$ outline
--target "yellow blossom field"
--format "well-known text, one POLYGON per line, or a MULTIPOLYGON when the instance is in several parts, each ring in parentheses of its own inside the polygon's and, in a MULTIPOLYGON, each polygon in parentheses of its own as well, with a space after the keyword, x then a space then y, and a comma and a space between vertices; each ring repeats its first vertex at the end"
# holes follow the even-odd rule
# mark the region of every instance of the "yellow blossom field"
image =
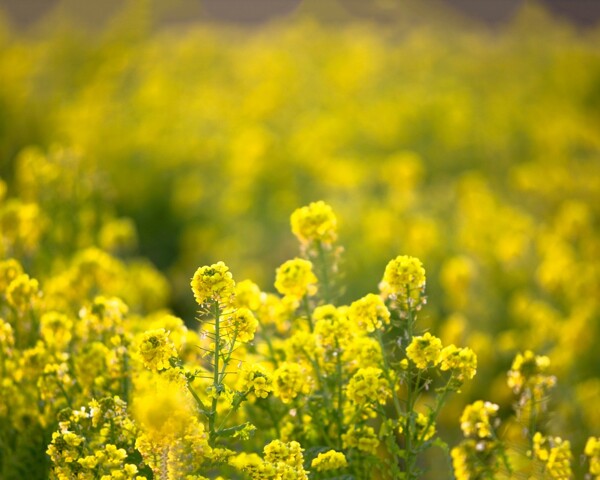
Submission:
POLYGON ((30 30, 20 30, 0 16, 0 479, 270 480, 485 479, 600 479, 600 29, 575 27, 534 4, 523 5, 508 23, 493 27, 411 2, 387 2, 388 21, 345 16, 308 3, 293 14, 254 27, 198 21, 179 25, 159 24, 153 2, 130 1, 104 27, 82 28, 60 9, 30 30))

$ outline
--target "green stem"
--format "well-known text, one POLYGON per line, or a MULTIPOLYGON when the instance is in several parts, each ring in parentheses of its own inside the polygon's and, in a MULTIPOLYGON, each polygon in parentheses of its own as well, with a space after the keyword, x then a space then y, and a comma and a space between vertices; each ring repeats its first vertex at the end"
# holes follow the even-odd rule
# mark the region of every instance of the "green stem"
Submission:
MULTIPOLYGON (((277 361, 275 351, 271 340, 270 335, 266 334, 260 335, 265 341, 268 347, 271 362, 273 363, 275 368, 278 368, 279 362, 277 361)), ((260 327, 261 334, 265 331, 265 326, 257 315, 257 320, 260 327)))
POLYGON ((448 386, 452 380, 452 376, 442 392, 437 398, 435 407, 433 411, 430 415, 427 423, 421 434, 417 439, 417 447, 423 442, 428 430, 436 421, 438 416, 441 409, 444 404, 447 397, 450 392, 448 386))
POLYGON ((58 386, 66 400, 67 404, 70 409, 73 409, 73 406, 70 397, 61 382, 57 375, 56 377, 56 381, 58 386))
POLYGON ((387 357, 387 350, 385 347, 381 330, 377 329, 377 339, 380 346, 382 352, 383 366, 383 372, 386 379, 390 385, 392 391, 392 395, 394 406, 398 419, 402 418, 403 414, 402 410, 395 386, 390 374, 391 369, 390 368, 389 361, 387 357))
POLYGON ((314 330, 314 326, 312 320, 311 312, 308 297, 309 296, 305 295, 302 302, 305 312, 311 334, 314 330))
POLYGON ((236 411, 237 411, 241 404, 246 398, 250 391, 248 391, 239 397, 237 401, 234 401, 234 403, 222 420, 216 431, 216 435, 218 436, 220 432, 224 430, 223 428, 230 415, 236 411))
MULTIPOLYGON (((415 429, 414 409, 415 399, 413 396, 412 380, 413 374, 412 362, 409 361, 407 371, 407 403, 406 442, 406 472, 408 480, 417 479, 416 475, 414 471, 414 467, 416 460, 416 456, 413 451, 412 436, 415 429)), ((406 292, 406 298, 408 315, 406 332, 407 336, 407 345, 412 340, 413 336, 414 317, 412 309, 409 302, 410 298, 410 290, 407 285, 406 292)))
POLYGON ((215 338, 213 383, 213 396, 211 405, 211 409, 209 413, 209 443, 214 447, 215 435, 215 425, 217 413, 217 409, 218 397, 220 393, 220 374, 219 370, 220 348, 220 305, 215 300, 214 305, 215 331, 215 338))
POLYGON ((203 413, 209 417, 210 420, 210 412, 208 412, 204 404, 196 392, 191 385, 189 379, 186 384, 187 384, 187 388, 201 409, 203 413))
POLYGON ((277 438, 281 438, 281 433, 279 424, 279 420, 273 411, 270 403, 267 399, 265 410, 266 408, 267 412, 273 423, 274 429, 275 429, 277 438))
POLYGON ((533 438, 535 434, 537 419, 537 414, 536 403, 533 396, 533 392, 530 391, 531 403, 529 421, 528 437, 529 437, 530 450, 533 451, 533 438))
POLYGON ((338 402, 336 411, 335 411, 338 430, 338 441, 337 448, 341 448, 342 444, 342 440, 343 418, 343 374, 341 360, 341 351, 337 337, 336 336, 335 342, 336 352, 335 350, 337 381, 336 383, 338 388, 337 397, 337 402, 338 402))
POLYGON ((129 403, 130 382, 129 375, 129 364, 127 351, 125 348, 124 352, 122 365, 123 369, 123 373, 121 381, 121 385, 123 392, 123 397, 126 402, 129 403))
POLYGON ((492 436, 493 440, 499 444, 499 450, 502 461, 510 477, 512 477, 513 473, 510 463, 503 444, 500 441, 494 430, 492 430, 492 436))
POLYGON ((319 266, 319 272, 321 273, 323 290, 323 294, 322 296, 324 303, 331 303, 331 289, 328 269, 326 255, 321 242, 317 241, 316 243, 317 247, 319 266))
POLYGON ((0 349, 0 363, 2 375, 2 378, 6 378, 6 369, 5 360, 6 356, 4 351, 4 347, 3 347, 1 348, 0 349))

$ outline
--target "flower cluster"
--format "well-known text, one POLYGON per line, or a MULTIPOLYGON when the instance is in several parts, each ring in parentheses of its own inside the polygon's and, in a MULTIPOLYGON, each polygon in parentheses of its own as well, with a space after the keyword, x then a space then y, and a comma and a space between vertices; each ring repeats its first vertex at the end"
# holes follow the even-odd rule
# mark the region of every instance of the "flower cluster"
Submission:
POLYGON ((203 305, 211 301, 229 303, 231 298, 235 293, 235 283, 228 267, 222 261, 215 264, 198 268, 194 274, 191 283, 192 290, 197 303, 203 305))
POLYGON ((295 363, 284 362, 276 369, 273 375, 273 389, 274 395, 281 399, 281 402, 288 403, 295 398, 301 393, 307 393, 310 389, 310 384, 307 380, 305 373, 303 371, 301 366, 295 363))
POLYGON ((107 397, 97 401, 93 399, 87 406, 77 410, 65 409, 59 413, 59 429, 52 434, 52 439, 47 451, 53 464, 52 474, 57 478, 79 478, 87 480, 102 478, 121 480, 131 479, 142 480, 147 477, 139 475, 141 466, 138 462, 132 462, 131 457, 135 450, 134 444, 137 436, 137 428, 127 414, 127 405, 118 397, 107 397))
POLYGON ((488 438, 492 437, 493 427, 493 420, 497 415, 499 407, 496 404, 479 400, 466 406, 460 419, 460 423, 461 429, 465 437, 470 437, 478 439, 488 438))
POLYGON ((370 333, 374 332, 375 330, 380 329, 385 325, 389 325, 391 315, 381 297, 374 294, 367 294, 366 296, 352 303, 349 308, 348 312, 348 316, 351 322, 370 333))
POLYGON ((337 219, 331 207, 322 201, 317 201, 309 204, 294 211, 291 216, 291 225, 292 231, 301 243, 305 243, 318 242, 324 245, 329 245, 335 241, 337 237, 337 219))
POLYGON ((276 274, 275 287, 279 293, 299 300, 307 295, 311 296, 316 294, 317 289, 316 285, 317 279, 313 272, 311 262, 307 260, 299 258, 287 261, 277 269, 276 274))
POLYGON ((414 257, 402 255, 392 260, 387 264, 382 281, 380 283, 379 287, 383 295, 395 299, 402 304, 414 308, 418 307, 423 300, 423 293, 425 288, 426 280, 425 270, 420 260, 414 257))
POLYGON ((171 358, 177 358, 177 353, 175 347, 169 337, 170 333, 161 328, 156 330, 146 331, 143 336, 139 346, 139 353, 145 367, 151 370, 156 371, 166 370, 171 368, 171 358))
POLYGON ((587 441, 585 447, 584 453, 588 457, 589 461, 589 472, 594 478, 596 480, 600 477, 600 439, 595 437, 590 437, 587 441))
POLYGON ((334 450, 330 450, 323 453, 319 453, 318 456, 313 459, 311 463, 311 467, 317 471, 322 472, 342 469, 347 466, 347 461, 345 456, 342 452, 338 452, 334 450))
POLYGON ((441 354, 440 368, 443 372, 449 370, 458 383, 462 383, 466 380, 470 380, 475 376, 477 369, 477 358, 475 352, 471 349, 469 347, 459 348, 452 344, 442 349, 441 354))
POLYGON ((254 364, 252 365, 243 367, 240 373, 239 385, 239 390, 243 392, 252 392, 256 397, 265 399, 273 389, 272 382, 272 378, 268 371, 263 367, 259 365, 254 364))
POLYGON ((572 478, 571 462, 572 458, 569 441, 565 441, 558 437, 546 437, 537 431, 533 437, 533 457, 539 460, 543 463, 543 470, 545 478, 561 480, 572 478))
POLYGON ((366 404, 376 403, 385 404, 388 398, 391 396, 390 387, 387 381, 384 377, 381 369, 373 367, 360 368, 352 377, 348 385, 347 394, 348 398, 358 406, 362 406, 366 404))
POLYGON ((534 401, 541 401, 549 389, 555 386, 556 382, 556 378, 552 375, 548 375, 547 371, 550 365, 550 359, 546 356, 539 356, 528 350, 523 353, 519 353, 515 358, 508 374, 508 385, 517 394, 528 391, 534 401))
POLYGON ((431 366, 436 366, 440 363, 440 359, 442 350, 442 344, 440 339, 430 334, 430 332, 426 332, 423 336, 415 336, 406 350, 407 357, 420 369, 425 369, 431 366))

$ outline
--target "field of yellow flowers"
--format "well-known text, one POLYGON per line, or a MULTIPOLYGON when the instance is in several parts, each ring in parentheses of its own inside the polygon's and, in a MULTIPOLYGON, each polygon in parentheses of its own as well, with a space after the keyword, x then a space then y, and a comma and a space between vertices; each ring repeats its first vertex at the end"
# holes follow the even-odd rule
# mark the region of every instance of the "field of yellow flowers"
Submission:
POLYGON ((600 168, 600 30, 577 30, 530 6, 497 31, 457 18, 407 18, 396 23, 338 22, 303 16, 254 28, 193 24, 180 29, 154 27, 149 11, 129 9, 101 31, 86 32, 56 18, 30 33, 17 32, 0 22, 0 479, 346 479, 600 479, 600 168))

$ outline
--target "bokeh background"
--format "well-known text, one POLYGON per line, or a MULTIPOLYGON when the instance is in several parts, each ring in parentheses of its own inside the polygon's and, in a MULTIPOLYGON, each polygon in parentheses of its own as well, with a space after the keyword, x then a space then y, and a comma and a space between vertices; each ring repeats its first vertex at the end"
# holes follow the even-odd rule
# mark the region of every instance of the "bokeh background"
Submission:
POLYGON ((146 297, 125 298, 139 312, 166 305, 189 321, 195 314, 188 281, 198 266, 224 260, 238 279, 252 278, 266 291, 273 291, 274 269, 298 251, 288 227, 293 209, 320 198, 330 203, 338 214, 345 255, 343 271, 347 303, 376 289, 387 260, 401 253, 420 257, 428 272, 428 304, 420 321, 448 342, 472 346, 481 365, 474 385, 449 409, 448 418, 457 419, 467 398, 487 398, 510 410, 511 397, 505 374, 515 353, 528 348, 550 356, 558 381, 549 428, 572 440, 574 451, 581 451, 588 435, 600 433, 600 357, 597 345, 600 335, 600 2, 590 1, 411 1, 187 0, 164 2, 3 0, 0 24, 0 175, 4 181, 0 217, 2 228, 17 220, 23 229, 2 255, 17 255, 42 284, 70 264, 85 247, 97 246, 130 263, 124 282, 147 282, 146 297))

